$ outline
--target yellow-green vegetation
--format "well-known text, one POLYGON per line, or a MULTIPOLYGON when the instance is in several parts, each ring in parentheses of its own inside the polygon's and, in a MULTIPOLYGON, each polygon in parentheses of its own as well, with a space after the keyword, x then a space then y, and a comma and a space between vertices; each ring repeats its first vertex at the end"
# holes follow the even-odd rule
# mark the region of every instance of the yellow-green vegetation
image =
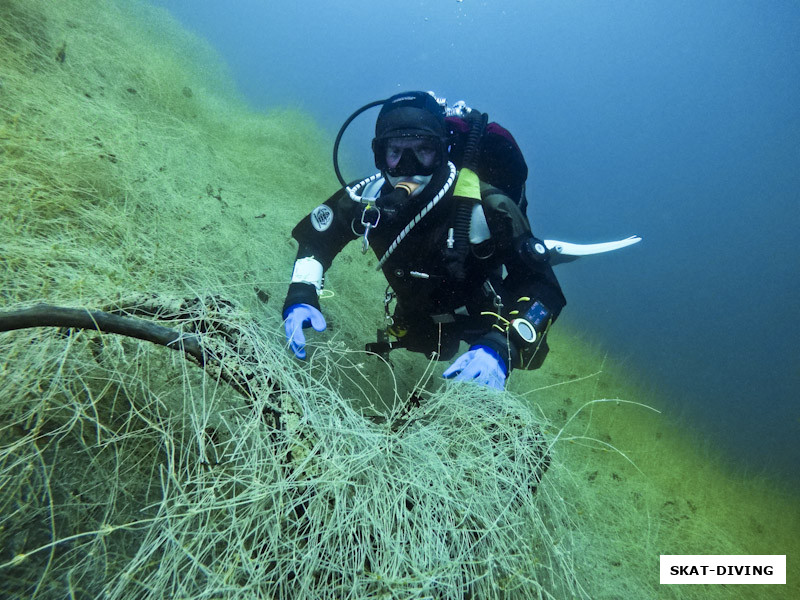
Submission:
POLYGON ((93 0, 0 0, 0 313, 41 303, 135 315, 182 332, 215 356, 203 369, 172 350, 130 338, 74 328, 34 328, 0 333, 0 597, 7 598, 731 598, 796 597, 797 503, 756 474, 732 473, 685 428, 645 405, 660 403, 571 333, 554 328, 551 357, 538 373, 514 373, 508 394, 441 382, 442 365, 395 352, 393 368, 360 350, 381 323, 383 286, 373 260, 350 248, 338 258, 325 283, 335 295, 323 301, 330 330, 316 339, 309 361, 299 363, 285 350, 279 311, 296 249, 289 237, 291 226, 337 187, 327 163, 330 144, 307 117, 287 108, 259 114, 246 106, 212 51, 157 10, 132 2, 93 0), (789 554, 789 585, 766 592, 762 586, 658 586, 659 554, 789 554), (247 399, 227 383, 233 375, 247 381, 247 399), (276 428, 267 416, 277 410, 281 414, 276 428), (415 389, 419 405, 406 401, 415 389))
POLYGON ((581 576, 594 580, 593 597, 612 598, 792 598, 798 593, 798 567, 791 558, 797 555, 800 526, 796 497, 760 473, 734 471, 729 462, 680 419, 668 413, 669 404, 648 388, 636 383, 597 348, 575 347, 576 336, 556 330, 552 344, 562 353, 569 347, 572 359, 550 361, 538 375, 524 375, 515 382, 514 390, 537 389, 531 396, 557 427, 564 427, 567 444, 560 447, 560 458, 568 466, 573 486, 570 497, 580 563, 576 565, 581 576), (787 586, 709 585, 658 586, 658 561, 661 554, 787 554, 787 586), (630 400, 661 408, 659 412, 631 408, 630 400), (580 383, 574 375, 597 373, 580 383), (645 593, 637 586, 645 581, 653 588, 645 593))

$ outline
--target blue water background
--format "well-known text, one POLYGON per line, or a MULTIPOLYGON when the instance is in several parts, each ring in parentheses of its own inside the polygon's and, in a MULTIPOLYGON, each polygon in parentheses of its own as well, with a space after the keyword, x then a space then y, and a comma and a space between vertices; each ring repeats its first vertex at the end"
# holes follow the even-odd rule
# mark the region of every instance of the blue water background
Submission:
MULTIPOLYGON (((614 254, 587 258, 556 269, 570 303, 562 316, 665 394, 669 416, 689 422, 714 445, 728 451, 741 475, 766 470, 792 486, 800 486, 800 282, 800 3, 795 1, 681 0, 591 1, 364 0, 291 2, 195 0, 153 0, 214 45, 229 64, 242 91, 256 108, 291 105, 309 112, 333 136, 343 120, 361 104, 409 89, 434 90, 452 102, 462 98, 511 130, 523 148, 531 171, 528 186, 534 230, 541 237, 591 243, 640 234, 645 242, 614 254)), ((373 172, 368 151, 374 111, 355 123, 342 144, 351 170, 344 175, 349 180, 373 172)))

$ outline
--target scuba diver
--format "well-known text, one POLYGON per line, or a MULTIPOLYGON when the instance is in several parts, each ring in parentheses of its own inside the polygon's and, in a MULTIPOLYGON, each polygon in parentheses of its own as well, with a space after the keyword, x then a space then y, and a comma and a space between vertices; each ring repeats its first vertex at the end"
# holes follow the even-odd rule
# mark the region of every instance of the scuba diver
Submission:
POLYGON ((525 211, 524 183, 528 169, 512 136, 495 123, 488 124, 487 116, 459 102, 453 110, 429 92, 407 92, 364 106, 344 124, 334 148, 334 166, 344 187, 304 218, 291 233, 300 245, 283 311, 289 348, 301 359, 306 358, 304 327, 322 331, 327 327, 318 300, 326 270, 346 244, 361 237, 363 252, 371 248, 388 283, 385 305, 388 326, 383 337, 366 348, 383 355, 399 347, 447 361, 455 356, 462 340, 470 347, 446 369, 443 377, 471 381, 502 391, 513 368, 538 369, 548 352, 547 331, 567 303, 551 266, 549 247, 532 233, 525 211), (364 109, 381 104, 371 148, 379 173, 353 185, 345 186, 336 161, 336 148, 346 125, 364 109))

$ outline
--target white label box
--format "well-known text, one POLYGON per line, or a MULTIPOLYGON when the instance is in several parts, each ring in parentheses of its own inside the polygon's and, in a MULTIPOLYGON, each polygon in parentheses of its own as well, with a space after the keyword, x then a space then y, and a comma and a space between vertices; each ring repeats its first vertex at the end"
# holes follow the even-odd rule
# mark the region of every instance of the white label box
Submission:
POLYGON ((660 555, 660 584, 786 584, 786 555, 660 555))

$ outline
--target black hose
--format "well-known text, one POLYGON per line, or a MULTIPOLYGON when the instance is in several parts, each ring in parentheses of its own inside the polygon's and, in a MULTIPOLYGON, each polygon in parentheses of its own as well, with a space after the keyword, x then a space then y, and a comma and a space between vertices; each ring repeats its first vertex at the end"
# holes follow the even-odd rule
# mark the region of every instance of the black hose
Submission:
MULTIPOLYGON (((473 204, 468 199, 458 198, 457 203, 453 230, 453 248, 450 254, 449 266, 451 276, 457 281, 462 281, 466 278, 465 264, 469 249, 469 233, 473 204)), ((470 126, 462 161, 462 167, 477 172, 480 143, 488 122, 488 114, 471 111, 466 118, 470 126)))
POLYGON ((462 168, 467 168, 475 172, 478 166, 479 146, 488 122, 488 113, 477 113, 477 111, 472 111, 467 115, 467 120, 470 125, 470 129, 464 151, 462 163, 462 168))
POLYGON ((386 99, 374 101, 363 106, 350 115, 341 127, 336 137, 333 149, 333 164, 336 176, 342 186, 346 186, 347 183, 342 176, 339 168, 338 159, 338 150, 341 139, 346 129, 352 121, 362 113, 371 108, 385 103, 386 99))

